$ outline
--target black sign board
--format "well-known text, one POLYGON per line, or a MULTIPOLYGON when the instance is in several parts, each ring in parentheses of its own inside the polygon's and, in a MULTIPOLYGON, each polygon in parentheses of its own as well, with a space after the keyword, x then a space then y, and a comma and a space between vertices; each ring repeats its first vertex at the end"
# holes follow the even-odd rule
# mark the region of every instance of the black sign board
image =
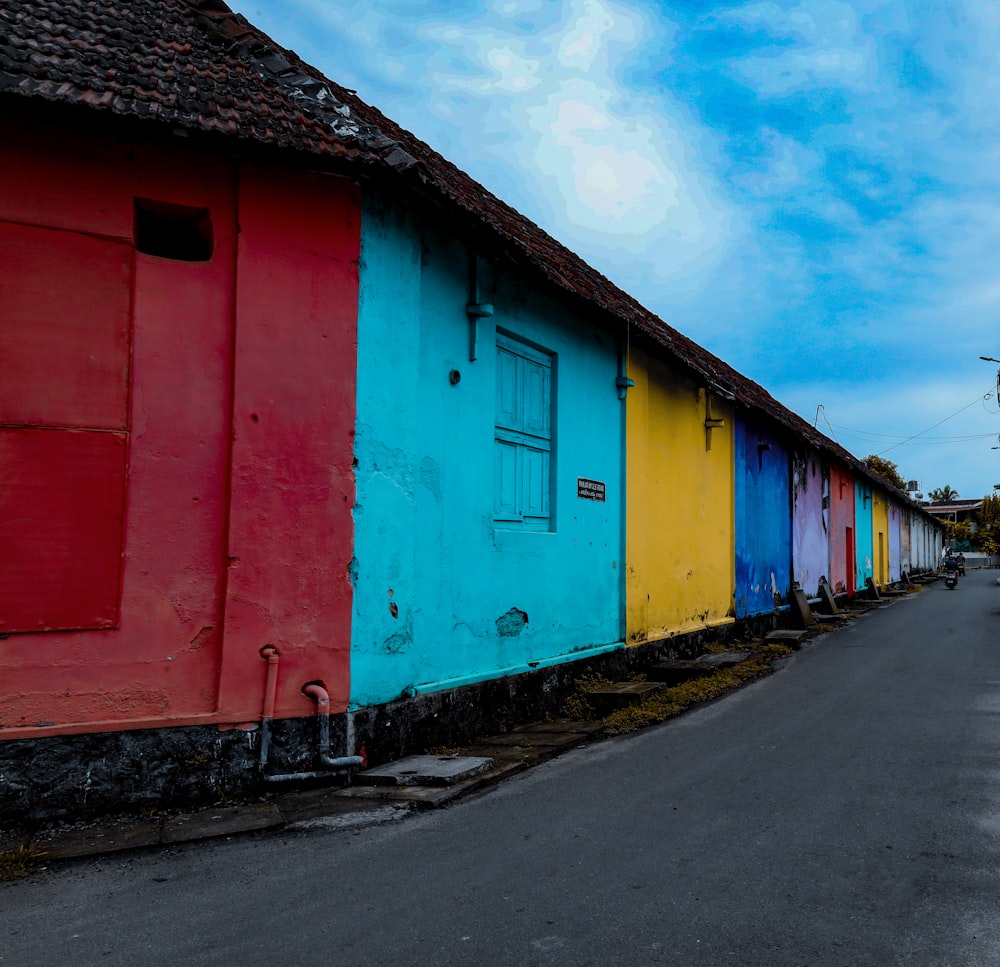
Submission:
POLYGON ((604 502, 606 499, 606 487, 604 482, 594 480, 586 478, 578 478, 578 498, 604 502))

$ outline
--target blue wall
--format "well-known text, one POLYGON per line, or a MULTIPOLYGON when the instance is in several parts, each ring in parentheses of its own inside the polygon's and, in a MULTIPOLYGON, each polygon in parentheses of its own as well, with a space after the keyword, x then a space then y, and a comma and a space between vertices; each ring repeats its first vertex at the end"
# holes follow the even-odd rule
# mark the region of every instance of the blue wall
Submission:
POLYGON ((781 604, 787 601, 791 587, 791 520, 790 459, 788 450, 775 436, 739 414, 737 418, 734 437, 735 453, 735 525, 736 555, 735 578, 735 612, 737 618, 773 612, 775 608, 775 594, 779 595, 781 604))
POLYGON ((354 586, 351 706, 358 707, 527 670, 623 646, 623 403, 617 398, 617 341, 524 281, 483 265, 479 299, 494 304, 495 314, 478 322, 477 360, 470 362, 469 257, 466 247, 368 193, 364 204, 360 272, 354 586), (498 521, 494 512, 497 404, 497 327, 552 355, 550 520, 537 530, 498 521), (605 483, 606 502, 579 498, 578 477, 605 483))
POLYGON ((855 483, 855 530, 856 560, 856 587, 859 593, 865 591, 867 578, 874 576, 873 511, 872 486, 858 479, 855 483))

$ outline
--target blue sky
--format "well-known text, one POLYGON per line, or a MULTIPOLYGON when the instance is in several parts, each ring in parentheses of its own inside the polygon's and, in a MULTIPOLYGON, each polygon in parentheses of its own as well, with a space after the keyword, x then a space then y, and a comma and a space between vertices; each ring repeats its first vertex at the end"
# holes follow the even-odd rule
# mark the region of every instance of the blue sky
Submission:
POLYGON ((1000 210, 1000 7, 990 0, 738 2, 623 0, 363 0, 234 0, 232 5, 277 40, 410 130, 674 326, 762 385, 776 398, 860 457, 879 452, 927 490, 949 484, 967 498, 981 497, 1000 481, 997 367, 978 356, 1000 357, 1000 210))

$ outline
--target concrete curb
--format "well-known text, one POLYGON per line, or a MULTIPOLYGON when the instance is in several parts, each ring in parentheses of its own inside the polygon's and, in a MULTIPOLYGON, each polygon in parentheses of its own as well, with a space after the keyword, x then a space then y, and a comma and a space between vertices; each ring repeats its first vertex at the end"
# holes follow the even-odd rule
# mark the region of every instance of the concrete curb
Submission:
POLYGON ((491 758, 493 765, 473 777, 446 785, 357 785, 276 793, 263 803, 213 807, 178 815, 157 815, 147 818, 122 818, 84 827, 60 828, 35 833, 15 832, 0 836, 0 854, 31 850, 37 869, 50 862, 109 855, 127 851, 183 844, 237 835, 283 829, 292 831, 360 827, 399 820, 415 809, 441 808, 469 794, 488 787, 562 753, 592 741, 603 728, 599 722, 561 720, 528 724, 461 749, 460 755, 491 758))

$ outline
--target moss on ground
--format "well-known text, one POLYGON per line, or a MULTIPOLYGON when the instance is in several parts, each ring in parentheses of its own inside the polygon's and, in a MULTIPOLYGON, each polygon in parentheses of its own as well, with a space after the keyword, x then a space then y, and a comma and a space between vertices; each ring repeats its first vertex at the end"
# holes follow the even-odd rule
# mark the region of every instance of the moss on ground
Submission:
MULTIPOLYGON (((604 732, 609 735, 625 734, 666 720, 695 705, 708 701, 766 675, 774 661, 792 654, 794 650, 783 644, 751 645, 751 655, 737 666, 717 670, 710 674, 658 692, 640 703, 615 711, 603 719, 604 732)), ((596 718, 595 708, 587 698, 588 693, 612 683, 605 678, 587 677, 577 681, 577 691, 566 703, 565 714, 572 718, 591 720, 596 718)))
POLYGON ((575 680, 576 691, 568 698, 563 709, 563 715, 571 719, 587 721, 592 721, 597 717, 596 709, 587 697, 589 693, 613 684, 610 679, 596 674, 584 674, 575 680))

